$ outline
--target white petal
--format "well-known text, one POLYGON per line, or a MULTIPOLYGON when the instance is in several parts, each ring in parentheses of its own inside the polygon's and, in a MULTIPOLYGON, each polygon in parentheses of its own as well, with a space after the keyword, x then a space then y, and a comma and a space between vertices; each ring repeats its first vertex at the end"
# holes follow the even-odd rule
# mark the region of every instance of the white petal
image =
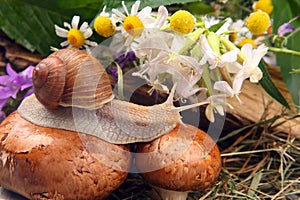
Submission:
POLYGON ((155 19, 151 16, 152 8, 148 6, 144 8, 137 14, 137 17, 141 19, 141 20, 149 18, 154 20, 155 19))
POLYGON ((72 19, 71 26, 72 24, 72 28, 74 28, 78 29, 78 25, 80 20, 80 17, 75 15, 72 19))
POLYGON ((56 25, 55 26, 55 30, 56 34, 60 37, 66 38, 68 33, 68 30, 67 30, 56 25))
POLYGON ((71 29, 72 28, 70 24, 66 22, 64 22, 64 27, 69 28, 67 29, 71 29))
POLYGON ((242 69, 242 65, 241 64, 237 62, 232 62, 234 63, 230 63, 226 65, 227 69, 229 73, 237 73, 242 69))
POLYGON ((201 35, 200 37, 201 47, 202 51, 203 49, 203 53, 205 53, 205 51, 210 50, 208 51, 212 51, 210 46, 208 42, 206 37, 203 35, 201 35))
POLYGON ((98 44, 98 43, 93 41, 87 40, 85 40, 85 43, 90 46, 97 46, 98 44))
POLYGON ((116 9, 112 9, 112 13, 116 14, 111 16, 113 17, 117 20, 115 21, 121 21, 125 19, 126 17, 123 13, 116 9))
POLYGON ((241 49, 242 54, 246 57, 246 60, 250 59, 251 61, 252 59, 253 53, 252 49, 253 49, 251 44, 250 44, 246 43, 248 44, 243 45, 241 49))
POLYGON ((93 32, 92 29, 88 28, 90 29, 88 29, 84 32, 83 33, 85 39, 86 39, 92 36, 93 32))
POLYGON ((237 59, 237 55, 239 51, 237 48, 235 49, 230 51, 225 53, 226 54, 221 55, 221 57, 220 57, 223 62, 231 63, 236 61, 237 59))
POLYGON ((215 121, 214 114, 212 110, 212 106, 210 105, 209 105, 206 107, 205 114, 207 118, 210 122, 214 122, 215 121))
MULTIPOLYGON (((140 1, 136 1, 132 6, 131 11, 131 15, 130 13, 131 16, 136 15, 137 15, 140 4, 140 1)), ((128 11, 127 12, 128 14, 128 11)))
POLYGON ((255 71, 250 74, 250 82, 256 83, 259 82, 259 81, 262 77, 263 75, 261 70, 257 67, 255 71))
POLYGON ((268 50, 268 47, 267 47, 263 44, 261 45, 255 50, 254 54, 253 59, 255 59, 255 65, 258 65, 260 61, 262 58, 263 57, 265 56, 268 50))
POLYGON ((165 24, 168 17, 168 11, 165 6, 160 6, 158 9, 157 18, 155 22, 155 27, 160 28, 165 24))
POLYGON ((69 44, 69 43, 66 39, 66 41, 60 43, 61 46, 64 47, 68 46, 69 44))
POLYGON ((236 94, 240 93, 241 88, 244 80, 242 77, 235 77, 233 80, 233 88, 234 94, 236 94))
POLYGON ((85 22, 81 25, 79 30, 82 32, 84 32, 88 29, 89 29, 88 23, 86 22, 85 22))
POLYGON ((201 75, 203 70, 203 68, 201 66, 194 57, 187 56, 181 55, 179 55, 179 60, 181 63, 182 64, 187 66, 192 69, 196 72, 197 72, 198 75, 201 75))
POLYGON ((230 86, 226 81, 217 81, 216 83, 215 81, 214 88, 214 89, 224 93, 228 96, 230 97, 234 95, 234 91, 233 90, 230 86))
POLYGON ((101 11, 100 16, 102 16, 109 17, 109 13, 108 13, 104 10, 106 10, 106 4, 103 8, 102 13, 101 11))
POLYGON ((224 109, 222 105, 216 105, 215 108, 218 114, 221 114, 219 115, 224 116, 224 109))
POLYGON ((199 63, 200 65, 204 65, 207 61, 207 57, 208 56, 204 55, 203 56, 199 63))
POLYGON ((122 5, 125 12, 128 17, 129 15, 129 13, 124 1, 122 1, 122 5))

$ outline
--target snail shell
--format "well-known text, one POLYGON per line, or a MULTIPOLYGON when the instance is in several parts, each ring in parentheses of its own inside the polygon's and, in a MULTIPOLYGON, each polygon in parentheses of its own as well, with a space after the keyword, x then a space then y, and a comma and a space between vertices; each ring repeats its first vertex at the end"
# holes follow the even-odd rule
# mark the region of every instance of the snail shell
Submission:
POLYGON ((59 106, 70 107, 76 107, 90 109, 97 109, 101 107, 106 103, 112 100, 114 97, 108 76, 100 62, 94 57, 83 51, 76 49, 69 48, 60 50, 53 53, 49 56, 41 61, 35 68, 33 72, 33 82, 35 94, 38 100, 46 107, 51 109, 56 108, 59 106))

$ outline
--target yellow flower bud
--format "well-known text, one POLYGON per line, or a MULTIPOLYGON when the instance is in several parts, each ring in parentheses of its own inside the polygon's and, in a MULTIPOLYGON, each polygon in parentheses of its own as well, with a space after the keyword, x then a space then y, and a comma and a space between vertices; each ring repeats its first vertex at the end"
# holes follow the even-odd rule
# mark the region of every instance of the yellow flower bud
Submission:
POLYGON ((170 28, 175 32, 183 34, 187 34, 191 32, 194 28, 195 20, 193 16, 190 12, 183 10, 179 10, 172 15, 170 19, 170 28))
POLYGON ((247 21, 247 26, 251 33, 252 32, 254 34, 259 35, 257 34, 262 34, 267 31, 267 30, 269 27, 271 22, 270 19, 269 15, 265 12, 259 10, 253 13, 251 13, 247 21))
POLYGON ((94 28, 96 32, 100 35, 104 37, 109 37, 113 35, 116 29, 115 25, 114 25, 109 17, 103 16, 98 16, 95 20, 94 24, 94 28))
POLYGON ((254 11, 256 11, 260 10, 265 12, 269 15, 271 15, 274 8, 271 0, 259 0, 259 1, 254 3, 253 7, 254 11))

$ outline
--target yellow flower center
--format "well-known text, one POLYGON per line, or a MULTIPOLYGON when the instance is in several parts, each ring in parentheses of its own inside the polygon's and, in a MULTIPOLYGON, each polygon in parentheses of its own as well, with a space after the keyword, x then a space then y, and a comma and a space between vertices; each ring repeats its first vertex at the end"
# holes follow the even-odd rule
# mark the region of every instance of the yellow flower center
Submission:
POLYGON ((193 16, 190 12, 183 10, 179 10, 172 15, 170 19, 170 26, 172 30, 178 33, 185 34, 187 34, 191 32, 194 28, 195 21, 193 16))
POLYGON ((175 61, 177 59, 177 55, 173 53, 170 53, 168 54, 169 58, 163 62, 165 63, 163 64, 170 64, 170 62, 175 61))
POLYGON ((134 15, 135 16, 127 16, 124 20, 123 26, 126 31, 131 35, 134 36, 138 36, 143 32, 144 28, 144 26, 142 22, 138 17, 134 15))
POLYGON ((249 38, 246 38, 242 40, 237 44, 238 47, 242 47, 244 45, 248 43, 252 45, 254 47, 256 47, 256 45, 253 39, 249 38))
POLYGON ((83 46, 84 42, 85 44, 85 39, 83 34, 80 30, 73 28, 68 31, 67 39, 70 45, 71 45, 78 48, 82 46, 83 46))
POLYGON ((254 11, 256 11, 260 10, 265 12, 270 15, 271 15, 272 12, 274 7, 273 6, 272 1, 270 0, 260 0, 254 4, 253 7, 254 11))
POLYGON ((265 32, 266 32, 270 25, 270 19, 269 15, 265 12, 259 10, 251 14, 248 19, 247 24, 249 30, 254 34, 259 35, 257 34, 262 34, 265 32))
POLYGON ((96 32, 100 35, 104 37, 109 37, 113 35, 116 29, 115 24, 114 26, 110 18, 105 16, 98 16, 95 20, 94 24, 94 28, 96 32))
POLYGON ((229 39, 231 42, 235 42, 238 37, 238 34, 236 33, 230 33, 229 35, 229 39))

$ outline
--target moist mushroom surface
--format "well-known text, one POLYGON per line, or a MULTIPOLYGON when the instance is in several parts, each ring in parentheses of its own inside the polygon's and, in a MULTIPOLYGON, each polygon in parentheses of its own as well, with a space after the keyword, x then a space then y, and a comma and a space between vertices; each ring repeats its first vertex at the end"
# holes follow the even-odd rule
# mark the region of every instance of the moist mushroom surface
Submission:
POLYGON ((75 132, 37 126, 23 119, 16 111, 7 117, 0 126, 0 185, 4 188, 16 192, 29 199, 101 199, 107 196, 114 190, 120 186, 126 178, 131 161, 129 148, 124 145, 116 145, 108 143, 96 137, 75 132))
POLYGON ((172 199, 172 191, 178 191, 175 196, 181 196, 178 192, 187 193, 182 195, 182 198, 173 198, 176 199, 185 199, 188 191, 198 191, 203 190, 209 187, 218 179, 222 166, 220 154, 219 150, 217 146, 210 136, 198 128, 188 124, 182 124, 184 125, 179 125, 169 133, 149 143, 142 143, 138 145, 136 160, 137 167, 146 181, 153 185, 168 190, 172 190, 165 197, 168 199, 172 199))

